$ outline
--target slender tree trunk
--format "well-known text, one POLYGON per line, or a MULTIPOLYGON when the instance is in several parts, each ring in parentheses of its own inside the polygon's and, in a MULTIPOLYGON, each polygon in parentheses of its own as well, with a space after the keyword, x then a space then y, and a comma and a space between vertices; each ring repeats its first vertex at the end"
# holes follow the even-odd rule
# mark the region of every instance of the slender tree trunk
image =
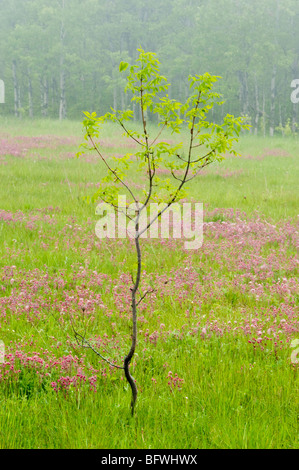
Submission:
POLYGON ((117 91, 116 86, 114 86, 113 91, 113 106, 116 111, 117 108, 117 91))
POLYGON ((17 61, 13 60, 12 65, 13 84, 14 90, 14 113, 16 117, 19 117, 19 90, 17 78, 16 69, 16 62, 17 61))
MULTIPOLYGON (((298 110, 299 104, 297 103, 293 103, 292 110, 292 132, 295 133, 298 129, 298 110)), ((299 51, 293 63, 292 69, 293 77, 294 79, 298 79, 299 77, 299 51)))
POLYGON ((4 81, 0 79, 0 104, 6 103, 5 102, 5 86, 4 81))
POLYGON ((58 99, 58 86, 55 77, 52 77, 51 84, 51 110, 54 110, 57 105, 58 99))
POLYGON ((64 45, 65 37, 64 20, 63 18, 65 6, 65 2, 66 1, 62 0, 62 15, 60 35, 61 54, 60 59, 60 96, 59 115, 59 119, 62 120, 66 118, 66 95, 65 91, 66 81, 65 71, 64 54, 64 45))
POLYGON ((42 117, 47 117, 48 113, 48 90, 49 92, 48 85, 48 81, 46 77, 43 77, 41 80, 41 111, 42 117))
POLYGON ((270 137, 274 137, 275 117, 275 109, 276 89, 276 80, 277 68, 276 63, 273 68, 271 82, 271 93, 270 112, 270 130, 269 128, 270 137))
POLYGON ((130 350, 128 354, 124 360, 124 368, 125 376, 131 388, 132 394, 131 407, 131 411, 133 417, 134 414, 135 406, 137 398, 137 387, 134 378, 131 376, 129 368, 130 364, 135 352, 137 341, 137 315, 136 294, 138 290, 140 282, 141 274, 141 254, 139 238, 138 233, 139 229, 139 225, 138 220, 135 227, 135 243, 137 254, 137 273, 135 282, 133 287, 131 290, 131 297, 132 301, 131 305, 132 311, 132 341, 130 350))
POLYGON ((279 127, 282 128, 283 126, 282 111, 282 107, 280 102, 278 106, 279 108, 279 127))
POLYGON ((257 135, 258 133, 259 119, 260 115, 259 100, 259 95, 258 84, 256 74, 255 75, 255 108, 256 106, 255 113, 255 117, 254 134, 257 135))
POLYGON ((244 115, 248 115, 249 113, 249 98, 248 81, 248 74, 246 71, 244 74, 244 112, 243 110, 244 115))
POLYGON ((98 101, 97 84, 97 73, 95 72, 93 72, 92 79, 92 92, 89 96, 89 97, 91 100, 91 108, 95 106, 95 103, 97 107, 98 105, 98 101))
POLYGON ((22 118, 22 113, 20 112, 22 107, 21 104, 21 87, 19 83, 18 86, 18 94, 17 92, 18 100, 18 105, 19 117, 22 118))
POLYGON ((62 120, 66 118, 66 105, 65 86, 65 76, 64 65, 64 61, 63 57, 61 57, 60 64, 60 98, 59 115, 59 119, 62 120))
POLYGON ((29 116, 31 118, 33 118, 33 98, 32 87, 32 83, 29 69, 28 71, 28 98, 29 116))
MULTIPOLYGON (((272 71, 271 86, 271 90, 270 113, 270 127, 269 129, 270 137, 274 137, 275 123, 275 112, 276 108, 275 104, 277 93, 276 87, 277 67, 276 63, 274 63, 273 69, 272 71)), ((280 31, 280 0, 276 0, 276 24, 275 45, 278 50, 279 45, 278 43, 278 39, 280 31)))
POLYGON ((245 72, 239 71, 238 76, 239 76, 240 86, 240 103, 242 111, 242 115, 245 116, 248 114, 249 104, 248 82, 247 76, 247 72, 245 72))

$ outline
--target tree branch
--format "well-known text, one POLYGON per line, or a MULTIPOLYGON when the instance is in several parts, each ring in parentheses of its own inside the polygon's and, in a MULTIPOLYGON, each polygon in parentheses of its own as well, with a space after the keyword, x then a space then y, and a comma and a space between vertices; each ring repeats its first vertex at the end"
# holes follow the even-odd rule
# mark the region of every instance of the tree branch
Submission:
POLYGON ((99 150, 96 144, 90 134, 88 134, 88 136, 94 148, 97 152, 108 169, 116 178, 127 190, 130 194, 135 202, 136 204, 137 202, 137 201, 134 195, 131 190, 125 182, 117 175, 116 171, 112 169, 103 156, 99 150))
POLYGON ((123 366, 119 366, 113 363, 106 358, 101 354, 91 345, 89 341, 87 341, 85 337, 85 333, 84 332, 84 336, 77 332, 74 327, 73 322, 71 317, 71 324, 73 329, 74 335, 78 345, 80 345, 79 342, 79 338, 80 338, 82 342, 81 346, 83 347, 87 347, 90 349, 103 360, 109 364, 111 366, 118 369, 122 369, 123 371, 124 367, 123 366))
POLYGON ((125 131, 129 137, 141 146, 144 146, 144 144, 134 137, 126 128, 122 122, 118 117, 117 120, 120 125, 125 131))

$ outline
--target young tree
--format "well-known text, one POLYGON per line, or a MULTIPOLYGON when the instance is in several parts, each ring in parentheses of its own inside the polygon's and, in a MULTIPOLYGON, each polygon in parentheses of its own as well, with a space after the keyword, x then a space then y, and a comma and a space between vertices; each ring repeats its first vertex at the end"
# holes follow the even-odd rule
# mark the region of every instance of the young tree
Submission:
POLYGON ((84 139, 88 142, 83 144, 78 156, 88 149, 96 152, 106 167, 107 173, 102 179, 99 187, 93 198, 94 201, 102 200, 117 211, 123 211, 133 227, 137 261, 136 273, 131 286, 132 337, 130 348, 121 365, 116 365, 100 353, 85 336, 74 329, 75 336, 79 344, 90 348, 112 366, 123 370, 132 392, 131 411, 133 416, 137 397, 137 386, 130 372, 130 365, 136 349, 137 339, 137 309, 139 304, 151 290, 142 295, 140 291, 142 258, 140 238, 159 217, 174 203, 186 195, 184 191, 187 183, 198 175, 202 169, 213 162, 222 160, 226 152, 237 154, 233 148, 242 128, 249 128, 244 123, 242 118, 226 115, 221 125, 208 121, 208 114, 216 104, 222 105, 221 96, 212 89, 219 77, 208 74, 189 76, 191 94, 184 104, 169 98, 167 92, 170 85, 164 76, 160 75, 159 61, 154 53, 138 49, 139 56, 134 66, 121 61, 119 69, 121 73, 128 69, 126 91, 133 93, 132 101, 139 105, 142 121, 142 130, 138 132, 128 127, 127 122, 133 119, 133 110, 115 110, 102 116, 97 116, 96 112, 86 113, 83 123, 86 133, 84 139), (102 124, 108 120, 120 125, 126 136, 138 145, 138 151, 134 154, 127 154, 117 160, 115 165, 102 152, 99 138, 102 124), (132 158, 136 159, 140 173, 146 176, 147 184, 142 195, 133 189, 127 181, 126 176, 131 170, 132 158), (183 142, 175 144, 160 140, 164 129, 169 129, 175 134, 187 129, 188 137, 186 151, 183 151, 183 142), (151 136, 148 129, 149 115, 158 114, 161 129, 155 136, 151 136), (156 215, 149 218, 143 216, 152 201, 163 203, 156 215), (157 171, 160 167, 169 171, 169 178, 159 178, 157 171), (118 196, 126 194, 126 207, 118 207, 118 196), (133 205, 134 212, 125 210, 133 205))

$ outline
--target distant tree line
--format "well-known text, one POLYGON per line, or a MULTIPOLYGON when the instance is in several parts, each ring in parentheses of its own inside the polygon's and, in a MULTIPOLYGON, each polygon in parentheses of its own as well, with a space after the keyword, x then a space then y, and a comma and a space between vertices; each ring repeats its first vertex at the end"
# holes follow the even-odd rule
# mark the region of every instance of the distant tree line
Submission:
MULTIPOLYGON (((123 92, 125 77, 118 73, 118 65, 121 60, 132 62, 137 58, 137 47, 157 53, 172 84, 170 93, 182 102, 188 95, 188 75, 208 72, 223 77, 219 84, 219 89, 227 101, 213 116, 216 121, 228 113, 247 116, 252 126, 252 132, 274 135, 275 131, 288 132, 297 132, 299 104, 291 101, 292 81, 299 78, 299 0, 64 0, 0 0, 0 78, 5 82, 5 103, 0 105, 0 115, 81 119, 83 111, 103 113, 110 110, 110 106, 121 109, 128 106, 130 98, 123 92)), ((140 118, 137 107, 133 112, 136 119, 140 118)))

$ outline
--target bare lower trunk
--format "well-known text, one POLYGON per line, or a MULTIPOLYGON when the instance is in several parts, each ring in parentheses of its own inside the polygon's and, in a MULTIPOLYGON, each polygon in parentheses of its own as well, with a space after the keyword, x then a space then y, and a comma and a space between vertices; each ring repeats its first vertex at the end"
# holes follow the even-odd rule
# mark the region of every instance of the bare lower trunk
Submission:
POLYGON ((62 7, 62 16, 60 34, 61 55, 60 56, 60 96, 59 115, 59 119, 62 120, 66 118, 66 97, 65 88, 66 84, 65 67, 64 49, 65 43, 65 34, 66 34, 64 26, 64 22, 63 15, 64 17, 65 4, 64 0, 62 0, 61 9, 62 7))
POLYGON ((51 108, 54 109, 57 102, 58 92, 58 88, 57 83, 54 77, 52 77, 51 82, 51 108))
POLYGON ((265 100, 265 92, 263 88, 263 105, 262 109, 263 123, 263 136, 266 137, 266 114, 265 107, 266 109, 265 100))
MULTIPOLYGON (((297 103, 293 103, 292 110, 292 132, 295 133, 298 129, 298 110, 299 104, 297 103)), ((294 61, 292 68, 293 77, 296 79, 299 78, 299 50, 298 53, 294 61)))
POLYGON ((259 95, 257 79, 256 74, 255 76, 255 100, 256 104, 255 115, 255 119, 254 134, 257 135, 258 133, 259 119, 260 115, 259 104, 259 95))
POLYGON ((0 104, 4 104, 5 102, 5 85, 3 80, 0 80, 0 104))
MULTIPOLYGON (((274 137, 275 123, 275 111, 276 105, 275 107, 276 95, 276 86, 277 66, 275 62, 273 66, 273 67, 271 83, 271 93, 270 116, 270 130, 269 128, 270 137, 274 137)), ((280 31, 280 0, 276 0, 276 27, 275 44, 277 48, 279 47, 278 40, 279 35, 280 31)))
POLYGON ((63 67, 63 58, 61 61, 60 81, 60 98, 59 115, 59 119, 62 120, 66 118, 66 105, 65 86, 65 73, 63 67))
POLYGON ((138 290, 140 282, 141 272, 141 253, 139 241, 139 237, 137 234, 139 229, 138 222, 136 225, 136 234, 135 243, 137 254, 137 273, 135 283, 131 291, 131 296, 132 302, 131 306, 132 310, 132 341, 130 350, 128 354, 124 360, 124 368, 125 376, 131 388, 132 394, 131 407, 131 411, 133 417, 134 413, 137 397, 137 387, 134 378, 131 376, 129 368, 130 364, 135 352, 137 340, 137 315, 136 294, 138 290))
POLYGON ((21 101, 21 87, 19 84, 18 89, 18 107, 19 117, 22 118, 22 114, 21 109, 22 108, 21 101))
POLYGON ((279 103, 279 128, 282 129, 283 127, 282 109, 281 103, 279 103))
POLYGON ((240 102, 242 111, 242 115, 244 116, 248 115, 249 105, 249 100, 248 83, 247 72, 245 72, 239 71, 240 91, 240 102))
POLYGON ((113 106, 116 111, 117 108, 117 91, 115 86, 113 89, 113 106))
POLYGON ((32 118, 33 118, 33 101, 32 88, 32 84, 30 75, 28 73, 28 99, 29 117, 32 118))
POLYGON ((41 111, 42 117, 47 117, 48 111, 48 94, 49 96, 48 89, 48 81, 46 77, 44 77, 41 81, 41 111))
POLYGON ((276 75, 277 69, 276 65, 274 65, 272 74, 271 85, 271 95, 270 114, 270 130, 269 128, 270 137, 274 136, 275 116, 275 109, 276 89, 276 75))
POLYGON ((16 69, 16 64, 15 59, 12 63, 13 84, 14 88, 14 113, 16 117, 19 117, 19 90, 17 78, 16 69))

